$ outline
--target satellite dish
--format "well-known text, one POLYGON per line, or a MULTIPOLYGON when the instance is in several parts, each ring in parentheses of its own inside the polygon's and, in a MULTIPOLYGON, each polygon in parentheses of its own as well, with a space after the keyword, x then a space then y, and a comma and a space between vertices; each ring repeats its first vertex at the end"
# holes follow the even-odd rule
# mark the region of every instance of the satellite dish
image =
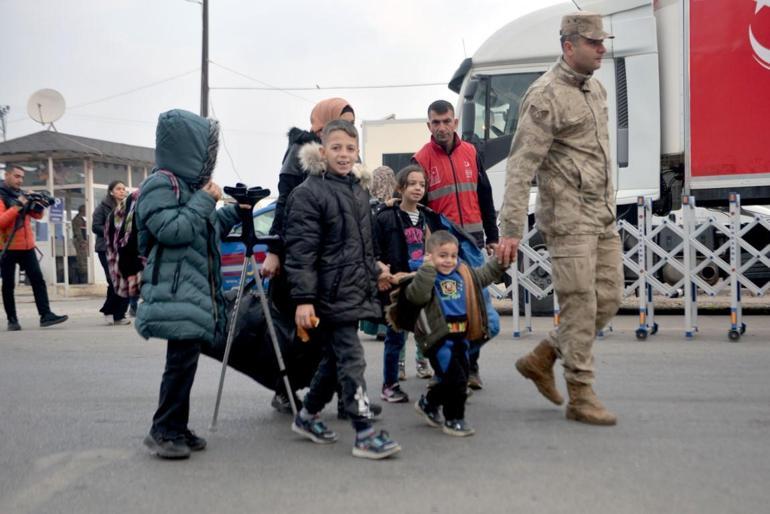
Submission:
POLYGON ((27 105, 27 112, 32 119, 42 124, 48 124, 53 125, 53 123, 62 117, 65 111, 65 102, 64 98, 58 91, 51 89, 41 89, 33 94, 29 99, 27 105))

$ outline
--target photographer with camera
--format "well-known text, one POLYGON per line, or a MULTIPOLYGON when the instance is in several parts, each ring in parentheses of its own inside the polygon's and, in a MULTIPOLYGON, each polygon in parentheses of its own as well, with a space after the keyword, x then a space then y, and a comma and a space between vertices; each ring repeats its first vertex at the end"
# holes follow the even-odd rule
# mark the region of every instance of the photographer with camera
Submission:
POLYGON ((68 316, 55 314, 50 309, 46 285, 35 254, 35 239, 31 226, 30 218, 41 219, 45 208, 49 207, 53 200, 47 193, 23 193, 21 189, 25 172, 22 168, 11 164, 6 169, 3 182, 0 186, 0 249, 0 268, 2 279, 2 298, 8 321, 8 331, 21 331, 16 312, 14 294, 16 265, 19 265, 31 282, 36 305, 40 318, 40 327, 47 327, 66 321, 68 316))

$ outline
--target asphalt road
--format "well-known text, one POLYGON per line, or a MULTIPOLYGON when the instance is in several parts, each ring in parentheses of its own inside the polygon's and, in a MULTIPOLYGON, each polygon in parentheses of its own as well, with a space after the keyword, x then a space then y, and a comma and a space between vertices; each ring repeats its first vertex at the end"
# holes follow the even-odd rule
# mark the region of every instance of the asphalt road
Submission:
MULTIPOLYGON (((102 327, 94 299, 55 303, 56 312, 71 312, 74 318, 58 328, 37 329, 30 304, 22 308, 23 332, 0 332, 0 513, 380 513, 490 513, 533 512, 556 513, 768 513, 770 468, 770 321, 766 316, 747 317, 748 331, 738 344, 726 342, 727 318, 701 316, 698 338, 689 342, 682 337, 682 317, 660 318, 661 332, 642 343, 634 340, 635 317, 617 318, 613 333, 596 345, 597 394, 620 417, 617 427, 592 427, 566 421, 562 409, 551 405, 513 370, 514 359, 536 344, 550 320, 536 319, 535 333, 516 341, 501 336, 484 348, 481 362, 485 388, 470 399, 466 415, 478 432, 468 439, 452 438, 423 424, 410 404, 386 405, 380 427, 388 429, 404 448, 399 457, 378 463, 351 458, 352 428, 334 418, 335 408, 326 409, 330 426, 340 433, 339 443, 323 447, 301 439, 289 430, 290 418, 269 408, 271 393, 235 372, 228 373, 217 433, 208 432, 220 372, 218 363, 202 356, 192 396, 191 427, 210 440, 208 449, 183 462, 165 462, 149 456, 141 444, 156 404, 165 348, 161 341, 142 341, 131 327, 102 327)), ((381 378, 382 344, 365 336, 370 394, 378 397, 381 378)), ((409 379, 402 386, 415 399, 425 387, 408 362, 409 379)), ((511 317, 503 317, 504 334, 510 333, 511 317)))

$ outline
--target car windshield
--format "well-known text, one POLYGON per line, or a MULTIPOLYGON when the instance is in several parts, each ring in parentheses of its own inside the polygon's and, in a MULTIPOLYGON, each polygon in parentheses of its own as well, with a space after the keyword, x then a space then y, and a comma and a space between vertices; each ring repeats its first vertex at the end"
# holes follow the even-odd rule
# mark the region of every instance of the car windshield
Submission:
MULTIPOLYGON (((254 216, 253 221, 256 235, 261 236, 268 235, 274 219, 275 211, 276 210, 272 209, 254 216)), ((237 237, 241 235, 241 225, 239 224, 233 228, 227 237, 237 237)))

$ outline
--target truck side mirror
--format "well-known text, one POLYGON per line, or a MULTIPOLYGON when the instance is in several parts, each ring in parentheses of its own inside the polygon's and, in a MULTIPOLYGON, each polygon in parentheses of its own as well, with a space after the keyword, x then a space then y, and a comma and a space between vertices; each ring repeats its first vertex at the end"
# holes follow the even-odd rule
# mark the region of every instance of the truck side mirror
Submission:
POLYGON ((474 134, 475 114, 475 105, 474 98, 479 86, 479 80, 474 77, 468 83, 465 89, 463 96, 461 131, 462 140, 470 141, 474 134))

